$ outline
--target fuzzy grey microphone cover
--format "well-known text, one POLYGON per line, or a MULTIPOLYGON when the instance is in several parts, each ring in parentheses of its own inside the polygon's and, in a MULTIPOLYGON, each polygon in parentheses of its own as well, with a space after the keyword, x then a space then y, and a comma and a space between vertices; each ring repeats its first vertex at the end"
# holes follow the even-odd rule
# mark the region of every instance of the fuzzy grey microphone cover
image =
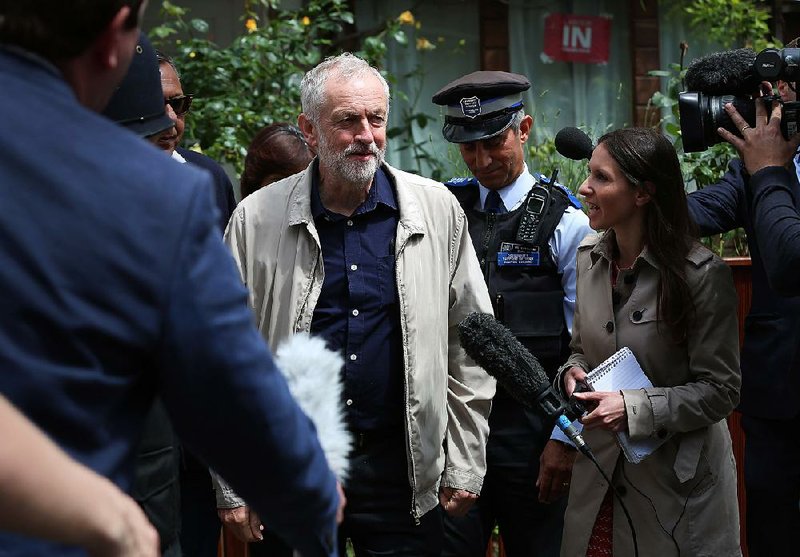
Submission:
MULTIPOLYGON (((304 333, 298 333, 281 343, 275 355, 276 364, 286 379, 290 392, 301 408, 314 424, 329 466, 341 483, 345 483, 348 470, 348 458, 352 445, 352 437, 345 425, 342 398, 341 369, 344 361, 340 355, 327 349, 323 340, 304 333)), ((211 470, 218 508, 234 508, 247 505, 218 474, 211 470)))
POLYGON ((352 445, 352 437, 345 425, 342 397, 341 369, 344 362, 340 355, 326 348, 324 340, 302 333, 298 333, 282 343, 276 351, 276 363, 286 379, 291 393, 301 408, 315 425, 320 443, 331 469, 343 484, 348 471, 348 458, 352 445))

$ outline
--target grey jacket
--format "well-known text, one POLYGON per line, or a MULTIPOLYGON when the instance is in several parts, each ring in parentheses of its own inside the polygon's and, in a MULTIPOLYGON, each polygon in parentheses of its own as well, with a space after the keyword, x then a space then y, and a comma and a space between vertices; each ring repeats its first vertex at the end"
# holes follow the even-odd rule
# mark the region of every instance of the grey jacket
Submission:
MULTIPOLYGON (((383 165, 395 184, 400 216, 396 236, 396 277, 404 351, 405 387, 405 419, 409 477, 414 496, 410 509, 417 518, 437 505, 439 485, 480 493, 486 467, 485 454, 490 408, 496 382, 469 359, 459 345, 456 326, 470 312, 491 313, 491 305, 467 229, 466 218, 454 197, 439 183, 383 165)), ((257 191, 242 202, 235 211, 224 235, 249 292, 258 327, 273 350, 285 339, 299 331, 310 331, 312 316, 325 278, 319 237, 309 208, 313 162, 305 171, 257 191)))
MULTIPOLYGON (((623 390, 631 439, 674 435, 638 465, 627 463, 611 433, 604 430, 586 431, 584 437, 593 450, 601 467, 619 490, 635 524, 640 555, 677 556, 676 543, 682 556, 740 556, 735 464, 725 419, 738 403, 741 380, 738 357, 737 297, 728 265, 698 244, 688 254, 684 269, 694 305, 686 344, 676 346, 656 315, 658 265, 646 248, 635 262, 634 271, 621 274, 617 282, 630 290, 615 307, 610 282, 610 233, 586 237, 578 250, 576 311, 571 348, 573 353, 555 380, 560 389, 563 371, 574 365, 590 371, 621 347, 629 347, 654 385, 653 389, 623 390), (674 530, 674 542, 665 532, 674 530)), ((562 543, 562 556, 584 556, 595 518, 608 486, 591 462, 580 454, 574 467, 562 543)), ((618 500, 614 502, 614 556, 633 555, 631 533, 618 500)))

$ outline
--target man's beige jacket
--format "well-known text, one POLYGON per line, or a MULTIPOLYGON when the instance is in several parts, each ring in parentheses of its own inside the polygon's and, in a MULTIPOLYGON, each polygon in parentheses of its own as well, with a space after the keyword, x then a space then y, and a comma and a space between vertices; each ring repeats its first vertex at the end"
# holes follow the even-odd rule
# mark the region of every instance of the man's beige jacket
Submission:
MULTIPOLYGON (((471 312, 492 313, 490 300, 467 229, 466 218, 454 197, 439 183, 383 165, 396 187, 399 216, 395 247, 397 287, 404 355, 405 385, 405 420, 409 479, 414 496, 409 508, 416 518, 438 505, 439 484, 479 494, 486 468, 486 446, 491 400, 495 391, 495 381, 465 355, 458 342, 457 325, 471 312)), ((273 352, 284 339, 297 332, 310 330, 313 313, 323 285, 324 269, 319 239, 310 208, 311 178, 316 166, 313 162, 305 171, 264 188, 247 197, 235 210, 224 235, 250 293, 257 325, 273 352)))

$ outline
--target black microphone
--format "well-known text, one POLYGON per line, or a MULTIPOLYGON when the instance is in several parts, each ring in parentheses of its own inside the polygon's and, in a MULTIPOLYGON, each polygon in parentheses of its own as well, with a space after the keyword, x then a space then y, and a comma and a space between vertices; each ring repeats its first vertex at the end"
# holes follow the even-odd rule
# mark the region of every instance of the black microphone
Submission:
POLYGON ((572 422, 585 413, 583 408, 578 402, 568 403, 552 387, 541 365, 531 353, 516 339, 511 331, 489 314, 471 313, 458 326, 460 344, 471 358, 497 380, 513 398, 523 405, 550 417, 554 417, 558 426, 585 456, 593 458, 590 449, 572 422))
POLYGON ((554 140, 556 149, 562 156, 574 160, 589 160, 593 151, 593 145, 591 140, 587 134, 578 128, 572 127, 565 127, 557 133, 554 140))
POLYGON ((754 71, 753 65, 756 57, 754 50, 743 48, 709 54, 694 61, 689 66, 685 75, 685 84, 688 91, 698 91, 710 96, 732 95, 738 97, 750 96, 758 91, 761 79, 754 71))

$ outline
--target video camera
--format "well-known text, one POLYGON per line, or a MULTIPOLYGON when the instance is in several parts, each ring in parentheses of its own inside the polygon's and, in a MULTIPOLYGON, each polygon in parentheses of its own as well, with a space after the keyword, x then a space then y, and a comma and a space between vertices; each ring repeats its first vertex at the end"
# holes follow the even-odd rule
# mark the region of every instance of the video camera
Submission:
MULTIPOLYGON (((702 151, 723 140, 716 130, 721 127, 740 136, 740 132, 724 110, 724 104, 731 103, 750 126, 755 127, 755 102, 764 102, 769 114, 773 100, 780 100, 780 96, 768 95, 755 99, 751 96, 758 93, 761 81, 777 81, 797 82, 800 75, 800 48, 774 49, 764 49, 757 55, 750 49, 741 49, 711 54, 693 62, 686 71, 685 82, 688 90, 679 94, 680 123, 685 153, 702 151)), ((800 130, 800 102, 781 102, 782 108, 781 128, 784 137, 789 138, 800 130)))

